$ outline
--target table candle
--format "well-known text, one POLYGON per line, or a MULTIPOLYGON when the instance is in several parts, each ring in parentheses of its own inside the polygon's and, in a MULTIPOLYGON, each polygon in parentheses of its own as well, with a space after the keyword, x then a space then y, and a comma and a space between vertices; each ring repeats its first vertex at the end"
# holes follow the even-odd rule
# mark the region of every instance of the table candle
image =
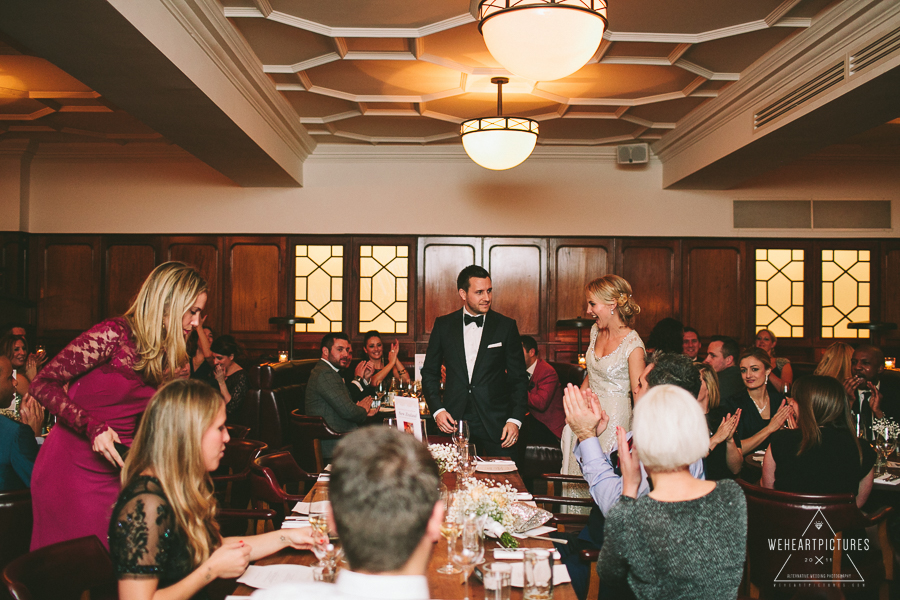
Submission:
POLYGON ((279 351, 278 356, 279 354, 279 363, 283 363, 288 361, 288 352, 286 351, 279 351))

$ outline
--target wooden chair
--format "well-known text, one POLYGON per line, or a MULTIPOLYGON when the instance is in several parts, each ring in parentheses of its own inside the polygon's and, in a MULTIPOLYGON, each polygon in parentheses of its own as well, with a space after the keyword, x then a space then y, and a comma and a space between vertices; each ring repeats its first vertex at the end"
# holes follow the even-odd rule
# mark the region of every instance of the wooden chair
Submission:
POLYGON ((321 449, 321 440, 336 440, 341 438, 344 434, 333 431, 321 416, 307 416, 294 409, 291 413, 292 450, 296 463, 307 471, 322 472, 325 466, 321 449))
POLYGON ((0 571, 13 560, 29 552, 33 523, 31 494, 29 489, 0 492, 0 545, 0 571))
POLYGON ((89 591, 91 600, 103 600, 117 598, 116 581, 108 552, 96 536, 88 536, 47 546, 13 560, 3 571, 2 580, 13 600, 78 600, 85 591, 89 591))
POLYGON ((259 457, 252 462, 250 475, 251 497, 256 507, 261 509, 264 505, 276 512, 273 522, 275 529, 280 528, 286 514, 290 513, 291 506, 286 505, 303 501, 308 486, 311 490, 317 479, 317 475, 309 474, 297 465, 289 451, 284 451, 259 457), (297 493, 286 492, 286 486, 297 487, 297 493))
MULTIPOLYGON (((748 512, 748 579, 751 586, 751 595, 767 598, 790 597, 797 589, 774 587, 776 578, 782 580, 795 571, 801 574, 821 574, 825 580, 832 574, 858 572, 866 586, 880 586, 882 595, 886 598, 887 586, 882 584, 893 576, 893 553, 888 543, 885 529, 887 516, 893 509, 887 506, 870 515, 863 514, 856 505, 856 497, 851 494, 829 495, 802 495, 767 489, 738 480, 745 493, 748 512), (877 551, 855 552, 850 556, 840 548, 845 532, 862 532, 871 526, 879 526, 880 556, 877 551), (781 551, 770 549, 771 540, 796 539, 800 538, 827 541, 835 540, 834 551, 808 551, 803 550, 781 551), (825 558, 819 563, 817 557, 825 558)), ((840 585, 839 580, 829 582, 840 585)))
POLYGON ((265 443, 253 440, 239 439, 232 439, 227 442, 224 455, 217 470, 211 474, 214 485, 219 506, 225 508, 242 509, 248 507, 250 500, 250 488, 249 479, 251 462, 263 453, 267 447, 265 443))

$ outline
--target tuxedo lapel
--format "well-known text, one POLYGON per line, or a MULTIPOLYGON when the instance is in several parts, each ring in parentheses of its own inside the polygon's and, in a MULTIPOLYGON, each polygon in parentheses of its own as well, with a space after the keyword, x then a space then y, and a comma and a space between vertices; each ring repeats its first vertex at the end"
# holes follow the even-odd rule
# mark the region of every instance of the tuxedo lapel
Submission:
POLYGON ((485 316, 484 324, 477 357, 473 369, 472 380, 474 382, 479 371, 479 369, 484 363, 487 346, 491 344, 499 323, 496 313, 489 311, 485 316))
POLYGON ((461 309, 451 314, 449 321, 450 330, 448 333, 449 344, 452 349, 454 355, 459 362, 463 373, 467 373, 463 327, 463 310, 461 309))

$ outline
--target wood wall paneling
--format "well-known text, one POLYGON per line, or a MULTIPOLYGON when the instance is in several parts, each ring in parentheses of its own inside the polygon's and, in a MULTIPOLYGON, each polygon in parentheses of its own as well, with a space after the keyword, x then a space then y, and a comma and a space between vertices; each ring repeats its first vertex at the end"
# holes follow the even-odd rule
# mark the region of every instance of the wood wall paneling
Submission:
POLYGON ((148 244, 130 244, 106 243, 105 248, 105 283, 103 316, 106 318, 123 315, 133 302, 144 281, 158 263, 158 254, 155 246, 148 244))
POLYGON ((433 328, 436 317, 458 310, 461 306, 461 301, 457 291, 456 280, 459 273, 464 267, 473 264, 481 264, 481 238, 464 238, 460 237, 438 238, 422 237, 418 243, 418 263, 419 327, 420 337, 427 339, 433 328))
POLYGON ((221 238, 216 235, 206 237, 170 237, 164 241, 166 248, 165 255, 167 261, 180 261, 195 267, 198 271, 207 281, 208 296, 205 314, 208 315, 205 324, 220 332, 223 325, 221 293, 221 238))
POLYGON ((697 329, 705 342, 711 335, 727 335, 739 340, 746 328, 746 311, 753 302, 749 302, 742 281, 742 263, 744 252, 741 243, 695 242, 686 242, 684 249, 684 323, 697 329))
POLYGON ((486 238, 484 250, 487 268, 491 274, 493 289, 493 309, 516 320, 520 334, 533 336, 539 339, 543 337, 546 303, 547 243, 544 238, 486 238))
POLYGON ((666 317, 680 318, 681 262, 675 259, 680 255, 680 242, 673 240, 625 240, 622 244, 622 251, 619 258, 621 265, 617 270, 632 286, 634 300, 642 309, 636 320, 635 328, 645 341, 656 322, 666 317))
MULTIPOLYGON (((555 238, 550 240, 549 262, 550 266, 550 289, 548 331, 548 339, 577 345, 577 334, 575 330, 556 329, 556 321, 563 319, 570 319, 585 315, 586 306, 584 288, 587 283, 612 271, 615 257, 613 240, 592 238, 576 239, 555 238)), ((585 348, 589 340, 589 329, 582 333, 585 348)))
MULTIPOLYGON (((882 282, 882 321, 900 324, 900 244, 895 243, 884 249, 883 255, 882 282)), ((882 339, 896 345, 900 340, 900 328, 883 335, 882 339)))
POLYGON ((226 277, 224 303, 229 319, 229 330, 234 333, 245 333, 270 334, 273 339, 279 336, 282 329, 268 323, 269 317, 282 316, 286 313, 286 280, 284 276, 285 248, 284 239, 227 238, 226 242, 229 254, 229 261, 226 277))
POLYGON ((40 280, 38 324, 39 333, 43 331, 83 331, 93 326, 98 319, 99 307, 97 302, 99 283, 99 238, 73 238, 62 240, 45 240, 40 249, 40 280))

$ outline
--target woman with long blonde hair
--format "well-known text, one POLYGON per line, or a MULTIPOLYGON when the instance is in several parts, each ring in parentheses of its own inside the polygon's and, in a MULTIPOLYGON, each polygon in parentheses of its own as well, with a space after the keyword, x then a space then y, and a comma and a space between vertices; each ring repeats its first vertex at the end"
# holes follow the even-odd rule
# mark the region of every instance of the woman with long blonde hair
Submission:
POLYGON ((131 443, 141 415, 157 387, 166 380, 171 379, 187 361, 185 338, 198 323, 207 299, 206 282, 194 268, 178 262, 167 262, 156 267, 145 280, 132 305, 124 316, 103 321, 75 339, 45 366, 32 382, 31 394, 57 417, 57 424, 48 436, 36 461, 32 481, 34 524, 31 546, 32 550, 54 543, 94 534, 105 543, 111 508, 119 491, 119 471, 123 464, 121 453, 131 443))
POLYGON ((173 381, 163 386, 151 399, 121 473, 122 490, 115 505, 109 528, 110 553, 119 583, 119 597, 123 600, 175 600, 192 598, 213 579, 239 577, 249 563, 286 547, 309 549, 313 541, 310 529, 285 529, 254 536, 222 539, 215 519, 217 506, 209 473, 217 468, 229 437, 225 424, 225 402, 219 393, 203 382, 188 379, 173 381))
POLYGON ((851 374, 851 361, 854 350, 850 345, 842 342, 835 342, 828 347, 819 363, 814 371, 814 375, 830 376, 836 379, 840 382, 844 382, 851 374))

